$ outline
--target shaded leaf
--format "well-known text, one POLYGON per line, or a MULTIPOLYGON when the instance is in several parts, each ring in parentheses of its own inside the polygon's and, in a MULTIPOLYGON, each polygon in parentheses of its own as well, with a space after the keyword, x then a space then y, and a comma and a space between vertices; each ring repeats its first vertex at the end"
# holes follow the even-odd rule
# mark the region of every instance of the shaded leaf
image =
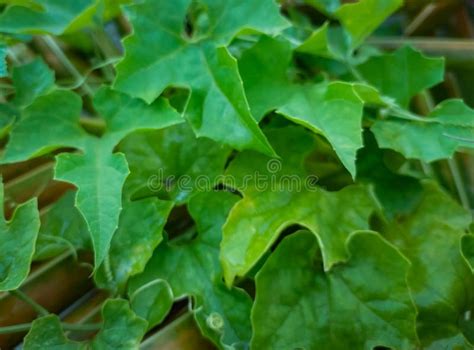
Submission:
POLYGON ((197 237, 188 242, 178 242, 170 241, 159 246, 142 274, 131 279, 129 292, 133 294, 141 286, 157 279, 162 279, 168 282, 173 292, 174 299, 180 299, 186 296, 191 296, 194 300, 193 311, 199 327, 205 336, 209 337, 213 342, 223 348, 233 346, 240 349, 246 347, 251 335, 249 315, 251 304, 251 299, 245 292, 237 288, 226 288, 222 282, 222 273, 218 258, 219 254, 219 245, 221 238, 221 228, 231 207, 239 197, 226 192, 209 192, 193 196, 188 205, 189 211, 196 223, 197 237))
POLYGON ((33 321, 31 329, 24 339, 23 348, 26 350, 58 349, 65 350, 78 350, 82 348, 80 343, 69 340, 65 335, 62 329, 60 318, 57 316, 52 314, 37 319, 33 321))
POLYGON ((124 153, 128 161, 131 173, 126 182, 125 191, 130 196, 138 198, 158 194, 160 198, 173 200, 178 204, 187 202, 194 193, 202 191, 209 191, 217 184, 219 175, 223 174, 226 162, 231 150, 207 138, 197 138, 187 124, 181 124, 161 130, 136 133, 132 134, 124 139, 119 146, 120 151, 124 153))
POLYGON ((418 310, 417 327, 422 347, 428 349, 448 348, 454 344, 468 344, 463 332, 461 320, 465 317, 465 313, 472 309, 474 305, 474 278, 466 260, 461 253, 461 239, 464 234, 463 230, 471 223, 470 215, 436 185, 426 181, 422 199, 419 204, 409 215, 400 218, 389 223, 385 230, 386 237, 399 247, 404 255, 408 257, 411 263, 408 281, 418 310))
POLYGON ((15 210, 10 221, 5 220, 3 204, 4 202, 4 186, 0 177, 0 291, 7 291, 17 289, 27 276, 30 270, 30 266, 33 256, 40 223, 36 199, 32 199, 25 203, 20 204, 15 210))
POLYGON ((71 249, 78 250, 91 248, 89 231, 83 217, 74 205, 75 192, 69 190, 63 197, 53 204, 53 205, 41 218, 41 226, 36 244, 34 260, 44 260, 58 255, 67 250, 71 249))
POLYGON ((156 198, 146 198, 138 201, 126 201, 120 215, 118 228, 113 237, 109 253, 110 267, 109 265, 112 281, 108 281, 107 272, 102 263, 101 269, 95 274, 95 282, 101 287, 111 289, 116 292, 123 292, 127 280, 132 276, 142 272, 146 264, 151 257, 154 250, 162 240, 162 231, 174 203, 162 201, 156 198))
POLYGON ((304 231, 300 231, 284 239, 267 261, 256 277, 256 299, 252 314, 252 324, 255 331, 251 346, 255 349, 286 349, 293 348, 343 350, 351 348, 368 350, 378 346, 385 346, 398 349, 413 349, 416 343, 415 324, 416 311, 412 302, 406 280, 409 263, 397 250, 382 239, 379 235, 369 232, 356 232, 348 238, 347 249, 350 257, 346 263, 335 266, 328 272, 324 271, 320 248, 313 234, 304 231))

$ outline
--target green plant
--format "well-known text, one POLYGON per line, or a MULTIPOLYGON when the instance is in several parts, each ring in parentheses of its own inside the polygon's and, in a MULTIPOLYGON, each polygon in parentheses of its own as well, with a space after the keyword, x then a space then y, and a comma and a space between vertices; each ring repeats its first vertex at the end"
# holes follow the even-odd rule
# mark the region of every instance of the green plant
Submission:
POLYGON ((363 43, 401 5, 401 0, 363 0, 345 5, 333 0, 289 1, 279 5, 273 0, 179 0, 109 1, 100 0, 46 1, 10 1, 0 16, 0 30, 5 33, 0 72, 9 81, 1 110, 0 135, 9 138, 0 161, 7 165, 55 153, 55 178, 76 186, 40 218, 33 200, 19 206, 10 220, 0 223, 0 291, 9 291, 32 304, 41 316, 31 324, 0 328, 0 333, 30 329, 24 341, 25 349, 63 348, 136 349, 146 332, 162 322, 175 300, 192 297, 192 311, 202 333, 222 349, 369 349, 380 346, 396 349, 473 349, 474 335, 470 313, 474 306, 473 240, 469 230, 472 216, 421 169, 429 169, 429 163, 473 148, 474 110, 458 99, 447 99, 422 116, 410 105, 411 99, 444 80, 444 58, 429 58, 408 45, 388 54, 363 43), (68 250, 93 250, 93 278, 98 287, 110 290, 112 297, 103 307, 103 324, 67 325, 17 290, 27 275, 32 261, 47 259, 68 250), (55 41, 79 40, 81 33, 103 34, 103 23, 119 13, 121 2, 134 31, 122 41, 126 53, 120 58, 110 55, 109 42, 96 43, 105 60, 94 68, 101 70, 101 87, 79 72, 55 41), (70 85, 55 83, 55 73, 40 58, 6 68, 5 57, 15 60, 13 45, 33 39, 42 41, 77 81, 70 85), (69 339, 63 331, 88 331, 101 328, 92 341, 80 343, 69 339), (183 209, 178 230, 166 221, 176 208, 183 209), (316 27, 308 13, 316 9, 329 20, 316 27))

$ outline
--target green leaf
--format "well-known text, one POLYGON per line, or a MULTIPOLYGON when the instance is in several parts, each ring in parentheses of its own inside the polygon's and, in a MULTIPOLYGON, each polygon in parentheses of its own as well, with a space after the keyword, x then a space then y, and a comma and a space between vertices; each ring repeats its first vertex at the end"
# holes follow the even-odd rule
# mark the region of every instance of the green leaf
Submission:
POLYGON ((132 276, 142 272, 146 264, 151 257, 154 250, 162 240, 162 231, 174 203, 160 200, 156 198, 148 198, 124 203, 124 209, 121 211, 118 228, 112 240, 109 254, 110 258, 110 270, 112 281, 108 281, 107 271, 102 264, 101 269, 95 274, 95 281, 98 286, 111 289, 116 292, 122 292, 128 279, 132 276))
POLYGON ((45 154, 62 147, 70 147, 82 149, 86 135, 79 123, 79 118, 82 106, 81 98, 76 94, 69 91, 57 90, 45 95, 39 97, 23 110, 20 120, 14 125, 10 135, 10 138, 1 161, 3 164, 22 161, 45 154))
POLYGON ((110 149, 98 141, 87 143, 86 154, 63 153, 56 157, 57 163, 55 169, 55 179, 71 183, 78 187, 75 204, 85 219, 88 228, 91 235, 94 251, 96 270, 103 261, 108 251, 112 237, 118 225, 118 221, 122 203, 121 199, 122 187, 129 172, 126 160, 123 154, 111 154, 110 149))
POLYGON ((4 186, 0 177, 0 291, 7 291, 17 289, 28 275, 33 256, 40 223, 36 199, 32 199, 25 203, 19 205, 15 210, 10 221, 5 220, 3 207, 4 199, 4 186))
POLYGON ((291 82, 288 77, 287 72, 291 58, 291 47, 287 42, 269 38, 264 36, 257 44, 243 54, 239 64, 239 68, 242 74, 246 91, 252 111, 258 120, 273 109, 296 123, 300 124, 326 137, 333 147, 344 165, 353 176, 355 176, 355 160, 357 150, 362 147, 362 118, 363 102, 356 92, 353 84, 341 82, 324 83, 313 85, 298 85, 291 82))
POLYGON ((17 106, 23 107, 29 105, 38 97, 51 91, 54 86, 55 77, 53 71, 40 59, 36 59, 27 64, 13 67, 12 77, 15 90, 15 96, 13 103, 17 106))
POLYGON ((461 100, 447 100, 438 105, 428 117, 418 120, 406 120, 393 118, 386 120, 380 120, 375 122, 371 129, 375 135, 379 146, 383 148, 390 148, 402 153, 405 157, 418 159, 428 162, 451 157, 460 147, 466 147, 470 148, 474 147, 473 139, 474 125, 474 110, 465 105, 461 100))
POLYGON ((358 2, 345 4, 337 9, 333 14, 337 18, 352 37, 352 47, 354 48, 358 46, 381 24, 394 12, 403 4, 403 0, 386 0, 382 1, 376 0, 359 0, 358 2))
POLYGON ((106 130, 100 139, 89 135, 83 144, 84 154, 63 153, 58 156, 55 171, 55 178, 76 185, 78 189, 76 197, 76 205, 86 221, 91 234, 95 258, 95 270, 100 266, 108 252, 113 235, 118 226, 118 222, 122 204, 122 188, 129 171, 125 156, 121 153, 111 154, 117 143, 128 134, 134 131, 163 128, 183 121, 175 110, 171 108, 166 100, 160 98, 149 106, 142 101, 111 90, 107 88, 103 88, 96 93, 94 101, 96 109, 100 112, 106 123, 106 130))
POLYGON ((356 171, 355 163, 357 150, 362 147, 362 122, 363 102, 356 93, 352 84, 341 82, 334 82, 327 84, 320 84, 304 89, 298 94, 293 95, 291 99, 277 111, 293 121, 323 135, 330 143, 343 164, 354 178, 356 171))
POLYGON ((188 205, 188 209, 196 224, 197 237, 188 242, 170 241, 165 244, 158 246, 143 273, 131 279, 129 292, 133 295, 140 287, 158 278, 167 281, 171 287, 175 301, 189 295, 194 299, 193 310, 198 324, 204 335, 208 337, 216 344, 224 348, 229 347, 244 348, 250 339, 251 333, 249 316, 251 304, 251 299, 245 292, 235 287, 228 289, 222 284, 222 272, 219 262, 219 245, 221 238, 221 228, 231 207, 235 204, 238 197, 230 193, 224 192, 210 192, 194 195, 188 205))
POLYGON ((99 332, 93 340, 91 344, 91 349, 110 350, 121 350, 138 349, 141 341, 147 329, 147 322, 143 319, 137 316, 130 308, 128 301, 121 299, 108 299, 105 303, 102 309, 102 317, 104 322, 99 332))
POLYGON ((317 187, 312 182, 316 179, 305 171, 304 161, 314 150, 315 144, 312 136, 299 127, 289 127, 280 129, 270 130, 267 134, 276 150, 281 156, 281 160, 272 159, 251 151, 240 153, 230 165, 227 173, 234 180, 232 185, 243 194, 243 198, 233 207, 223 228, 223 240, 221 246, 221 257, 226 283, 231 284, 236 275, 243 276, 251 269, 276 240, 281 232, 291 225, 298 224, 306 227, 314 233, 323 246, 322 252, 325 269, 330 269, 332 265, 347 259, 345 244, 347 236, 355 230, 368 229, 368 220, 375 207, 372 195, 367 188, 360 186, 349 186, 338 192, 327 192, 317 187))
POLYGON ((117 77, 113 87, 119 90, 151 102, 169 86, 185 87, 191 91, 185 113, 197 136, 205 136, 229 145, 237 149, 252 148, 272 155, 272 151, 249 111, 235 59, 230 54, 225 46, 237 34, 244 29, 253 29, 269 33, 277 32, 288 24, 279 14, 277 5, 271 0, 264 0, 254 3, 232 0, 224 2, 204 0, 191 6, 191 0, 182 0, 170 3, 147 0, 128 9, 129 16, 134 28, 134 34, 123 41, 126 51, 125 58, 117 65, 117 77), (192 34, 186 33, 184 26, 187 13, 194 21, 192 34))
POLYGON ((89 232, 83 217, 74 205, 75 192, 69 191, 54 204, 41 218, 41 226, 36 244, 34 260, 44 260, 58 255, 67 250, 74 250, 89 249, 91 245, 89 232))
POLYGON ((444 58, 428 58, 418 51, 408 46, 405 46, 392 53, 373 57, 357 67, 359 71, 366 80, 377 88, 384 94, 393 98, 403 107, 407 107, 412 97, 421 91, 435 85, 443 80, 444 74, 444 58))
POLYGON ((147 323, 144 319, 136 316, 130 308, 128 301, 121 299, 108 299, 105 303, 102 309, 102 313, 103 325, 98 333, 91 342, 75 342, 68 339, 64 333, 59 318, 55 315, 48 315, 34 321, 31 329, 25 338, 24 346, 24 350, 54 349, 69 350, 82 349, 121 350, 138 349, 141 341, 146 331, 147 323))
POLYGON ((386 237, 399 247, 411 263, 408 280, 418 311, 417 326, 422 348, 431 349, 452 348, 445 344, 460 343, 468 343, 463 334, 462 323, 466 313, 474 307, 474 278, 466 260, 461 253, 461 239, 464 234, 463 230, 467 228, 471 221, 469 213, 464 210, 434 183, 426 182, 422 199, 418 206, 408 215, 390 223, 385 230, 386 237))
POLYGON ((42 350, 46 349, 59 350, 78 350, 82 348, 81 344, 68 339, 63 332, 60 320, 58 316, 52 314, 37 319, 33 321, 32 326, 29 332, 25 337, 23 347, 26 350, 42 350))
POLYGON ((381 238, 378 234, 370 232, 358 232, 351 235, 347 240, 348 261, 335 266, 328 272, 324 271, 321 251, 313 234, 304 231, 300 231, 284 239, 267 261, 256 277, 256 299, 252 314, 252 323, 254 330, 252 341, 252 349, 284 349, 295 348, 330 350, 363 349, 371 349, 377 346, 383 346, 402 350, 414 349, 416 341, 415 324, 416 311, 412 302, 406 280, 409 263, 396 249, 381 238))
POLYGON ((340 1, 338 0, 304 0, 304 2, 327 14, 330 14, 334 12, 340 5, 340 1))
POLYGON ((198 192, 211 190, 218 182, 218 177, 223 174, 227 159, 230 154, 230 149, 206 138, 196 138, 190 127, 184 123, 161 130, 143 132, 131 134, 120 143, 119 148, 125 155, 129 164, 131 175, 126 179, 125 192, 130 196, 138 198, 158 194, 160 198, 174 200, 178 205, 187 202, 192 195, 198 192))
POLYGON ((164 280, 157 279, 146 284, 137 289, 130 297, 131 305, 134 312, 139 316, 148 321, 148 330, 161 323, 172 308, 174 299, 172 290, 168 283, 164 280))
POLYGON ((4 12, 0 15, 0 31, 7 33, 28 33, 32 34, 43 33, 49 33, 58 35, 63 33, 71 24, 77 18, 90 7, 94 4, 94 0, 77 0, 73 1, 53 0, 41 0, 41 8, 20 6, 17 4, 13 4, 7 7, 4 12))

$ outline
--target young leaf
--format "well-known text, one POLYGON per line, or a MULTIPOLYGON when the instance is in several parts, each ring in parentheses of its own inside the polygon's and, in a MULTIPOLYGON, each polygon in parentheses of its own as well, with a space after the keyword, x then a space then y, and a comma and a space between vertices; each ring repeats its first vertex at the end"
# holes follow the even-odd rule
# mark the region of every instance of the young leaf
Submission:
POLYGON ((37 319, 33 321, 31 329, 24 339, 23 348, 26 350, 39 350, 50 349, 73 350, 79 350, 83 348, 79 342, 72 341, 67 338, 63 332, 60 319, 58 316, 52 314, 37 319))
POLYGON ((33 256, 40 223, 36 199, 32 199, 25 203, 19 205, 14 212, 10 221, 5 221, 3 204, 4 202, 4 186, 0 177, 0 291, 7 291, 17 289, 27 276, 30 270, 30 266, 33 256))
POLYGON ((156 198, 147 198, 136 201, 126 201, 120 216, 118 228, 112 240, 109 254, 110 258, 110 270, 111 276, 107 276, 108 272, 102 264, 101 269, 96 272, 95 281, 98 286, 111 289, 114 291, 122 292, 128 279, 132 276, 142 272, 156 247, 162 240, 162 231, 174 203, 160 200, 156 198), (108 277, 112 277, 112 281, 108 281, 108 277))
POLYGON ((291 58, 291 46, 286 42, 274 39, 263 37, 257 44, 243 54, 239 64, 251 108, 258 121, 268 112, 274 109, 279 113, 291 120, 325 136, 333 147, 344 165, 354 178, 355 174, 355 160, 357 150, 362 147, 362 118, 363 102, 356 92, 352 84, 341 82, 324 83, 313 85, 298 85, 291 82, 287 76, 287 72, 291 58))
POLYGON ((218 177, 223 174, 227 159, 231 150, 227 147, 206 138, 197 138, 189 126, 183 123, 166 129, 136 133, 131 134, 120 143, 119 150, 125 154, 130 168, 130 175, 127 179, 125 186, 125 193, 129 196, 138 198, 158 194, 160 198, 172 200, 179 204, 186 203, 192 195, 198 192, 211 190, 218 182, 218 177), (204 179, 203 183, 197 182, 204 179))
POLYGON ((141 286, 157 279, 161 279, 167 281, 171 287, 175 299, 180 299, 186 296, 191 296, 195 302, 193 310, 198 324, 203 333, 216 344, 223 348, 235 346, 239 348, 244 347, 250 339, 251 334, 249 318, 251 303, 250 297, 242 290, 235 288, 226 288, 222 282, 222 273, 218 258, 219 254, 219 245, 221 238, 221 228, 231 207, 235 204, 238 197, 226 192, 209 192, 194 195, 188 205, 189 212, 196 222, 197 237, 190 242, 177 244, 171 241, 161 245, 156 249, 152 258, 147 265, 143 273, 131 279, 129 292, 133 294, 141 286))
POLYGON ((423 199, 411 214, 390 223, 385 230, 386 237, 398 246, 409 259, 411 264, 408 280, 418 311, 417 326, 422 348, 430 349, 455 348, 454 343, 458 346, 468 343, 463 332, 461 320, 465 318, 465 313, 472 309, 474 305, 474 278, 466 260, 461 253, 460 247, 463 231, 471 222, 471 216, 436 185, 427 181, 424 185, 423 199))
POLYGON ((359 71, 366 80, 377 88, 384 94, 393 98, 403 107, 407 107, 412 97, 419 92, 435 85, 443 80, 444 74, 444 58, 428 58, 418 51, 408 46, 404 46, 393 53, 373 57, 357 67, 359 71))
POLYGON ((412 302, 406 280, 409 263, 398 251, 374 232, 357 232, 348 237, 347 248, 350 258, 345 263, 335 266, 328 272, 324 271, 320 248, 313 234, 305 231, 300 231, 284 239, 267 261, 256 277, 256 299, 252 314, 252 322, 254 333, 252 340, 252 348, 257 349, 267 348, 276 349, 300 348, 328 350, 371 349, 377 346, 384 346, 396 349, 407 350, 415 348, 416 341, 415 326, 416 311, 412 302))
POLYGON ((74 205, 75 192, 69 190, 63 197, 53 204, 53 205, 41 218, 41 226, 36 244, 34 260, 44 260, 56 256, 65 251, 70 249, 77 250, 91 248, 90 235, 86 224, 83 217, 74 205))
POLYGON ((383 148, 390 148, 402 153, 405 157, 418 159, 428 162, 441 159, 449 158, 461 147, 473 148, 474 118, 474 110, 465 105, 461 100, 447 100, 438 105, 428 117, 418 120, 395 119, 381 120, 375 122, 371 129, 375 135, 378 143, 383 148))
POLYGON ((147 329, 147 322, 143 319, 137 316, 130 308, 128 301, 121 299, 108 299, 103 306, 102 311, 103 324, 99 332, 91 342, 91 349, 112 350, 119 350, 138 349, 141 341, 147 329))
POLYGON ((126 56, 117 67, 117 78, 113 86, 117 89, 150 102, 162 93, 165 88, 172 85, 185 87, 191 90, 185 113, 197 136, 204 136, 232 146, 237 149, 252 148, 272 155, 272 150, 249 111, 235 60, 225 47, 233 37, 243 29, 253 29, 269 33, 276 32, 286 26, 286 22, 278 13, 278 8, 273 0, 262 0, 257 3, 234 0, 219 2, 204 0, 200 2, 202 9, 198 5, 191 6, 191 0, 182 0, 175 2, 160 2, 148 0, 129 8, 129 16, 134 28, 134 34, 125 40, 126 56), (186 34, 184 24, 187 13, 191 19, 195 16, 195 22, 190 23, 193 33, 186 34))
POLYGON ((157 279, 146 284, 137 289, 130 297, 131 306, 133 311, 139 316, 148 321, 148 329, 150 329, 162 322, 172 308, 174 299, 172 290, 168 283, 164 280, 157 279))
POLYGON ((288 127, 269 131, 267 135, 278 153, 282 157, 281 161, 268 158, 251 151, 240 153, 230 165, 227 174, 235 180, 231 185, 243 193, 243 198, 233 207, 223 228, 223 240, 221 246, 221 256, 226 282, 231 284, 236 275, 242 276, 249 271, 270 247, 282 230, 294 224, 300 224, 311 230, 322 244, 322 252, 325 269, 329 269, 334 264, 348 259, 345 244, 347 236, 355 230, 368 229, 368 220, 375 207, 371 193, 368 189, 360 186, 349 186, 338 192, 327 192, 315 186, 313 177, 305 171, 304 162, 314 149, 314 141, 312 136, 299 127, 288 127), (256 174, 249 182, 249 174, 256 174))

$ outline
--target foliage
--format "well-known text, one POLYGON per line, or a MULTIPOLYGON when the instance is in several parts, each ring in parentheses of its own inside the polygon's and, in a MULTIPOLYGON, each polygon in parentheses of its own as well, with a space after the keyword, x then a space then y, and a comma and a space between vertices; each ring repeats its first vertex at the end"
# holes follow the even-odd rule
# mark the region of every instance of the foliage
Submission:
MULTIPOLYGON (((8 39, 0 48, 0 76, 10 79, 14 95, 5 95, 0 114, 0 134, 6 143, 0 159, 1 164, 14 164, 49 155, 55 155, 54 179, 75 186, 40 216, 35 198, 17 206, 10 219, 0 217, 0 292, 18 289, 29 273, 31 262, 46 260, 67 251, 93 252, 93 278, 96 286, 112 293, 102 308, 102 328, 89 342, 75 342, 57 316, 50 314, 35 319, 24 341, 24 349, 136 349, 147 331, 162 323, 176 301, 186 298, 201 333, 221 349, 370 349, 380 346, 396 349, 474 349, 474 326, 469 315, 474 308, 474 239, 468 229, 472 218, 442 187, 420 171, 420 166, 473 148, 474 111, 459 98, 442 101, 424 116, 412 107, 413 98, 444 80, 445 59, 429 57, 407 45, 393 52, 382 52, 363 43, 402 4, 400 0, 365 0, 343 4, 335 0, 300 1, 248 0, 40 1, 8 1, 0 17, 0 29, 8 39), (59 41, 95 30, 123 10, 134 31, 122 40, 124 53, 115 67, 116 75, 100 86, 89 86, 87 77, 67 88, 41 58, 15 64, 8 53, 17 42, 28 43, 40 34, 59 41), (304 19, 304 5, 323 14, 327 21, 316 24, 304 19)), ((0 186, 0 203, 4 202, 3 182, 0 186)))

